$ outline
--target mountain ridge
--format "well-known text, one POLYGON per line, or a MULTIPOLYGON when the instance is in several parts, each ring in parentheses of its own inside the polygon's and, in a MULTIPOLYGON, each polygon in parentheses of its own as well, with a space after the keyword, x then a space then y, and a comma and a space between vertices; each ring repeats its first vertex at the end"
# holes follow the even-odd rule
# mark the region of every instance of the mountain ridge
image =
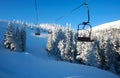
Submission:
POLYGON ((118 20, 116 21, 108 22, 97 26, 93 27, 92 28, 93 31, 97 31, 109 29, 115 28, 120 29, 120 20, 118 20))

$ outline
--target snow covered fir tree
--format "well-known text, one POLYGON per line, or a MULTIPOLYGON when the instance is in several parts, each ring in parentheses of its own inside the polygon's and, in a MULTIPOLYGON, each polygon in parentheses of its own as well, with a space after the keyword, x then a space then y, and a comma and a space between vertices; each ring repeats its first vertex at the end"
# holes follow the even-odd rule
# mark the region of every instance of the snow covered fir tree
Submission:
POLYGON ((111 24, 105 24, 109 26, 106 28, 93 28, 92 35, 93 40, 94 38, 94 42, 80 42, 76 40, 77 32, 69 27, 71 26, 67 24, 66 27, 66 28, 58 26, 56 26, 56 28, 53 32, 53 33, 49 35, 48 40, 47 46, 47 50, 50 55, 54 55, 55 56, 57 60, 67 61, 77 63, 88 65, 94 66, 102 69, 111 71, 112 72, 120 75, 120 24, 115 27, 112 26, 112 22, 111 24))
POLYGON ((0 3, 0 78, 120 78, 120 13, 119 9, 120 7, 120 0, 1 0, 0 3))
POLYGON ((19 24, 21 23, 18 24, 14 21, 10 22, 8 24, 7 30, 4 36, 4 40, 3 43, 4 47, 10 49, 12 51, 24 51, 26 47, 26 36, 25 23, 19 24))
MULTIPOLYGON (((4 47, 11 50, 12 51, 16 51, 21 52, 26 50, 26 39, 28 40, 32 40, 25 37, 27 37, 26 34, 29 34, 29 36, 35 37, 34 39, 42 43, 43 42, 38 39, 42 37, 40 36, 44 34, 42 33, 47 34, 46 40, 47 40, 46 48, 42 48, 48 50, 46 51, 48 55, 53 57, 58 61, 63 61, 73 63, 77 63, 79 66, 80 64, 87 65, 97 67, 105 70, 110 71, 120 76, 120 21, 117 21, 113 23, 104 24, 100 26, 94 27, 92 33, 92 37, 94 40, 94 42, 81 42, 77 41, 77 31, 73 29, 72 30, 71 24, 66 24, 66 26, 62 26, 58 24, 38 24, 39 29, 40 27, 41 34, 39 35, 36 36, 35 34, 36 25, 14 20, 9 22, 7 27, 7 31, 5 32, 4 37, 3 43, 4 47), (28 33, 26 33, 26 29, 27 27, 27 31, 31 31, 35 33, 34 34, 28 33), (50 31, 51 33, 48 32, 50 31)), ((41 49, 40 47, 44 44, 40 44, 40 46, 37 46, 39 44, 38 42, 36 46, 39 47, 35 50, 32 50, 33 52, 38 50, 38 49, 42 50, 41 49)), ((37 47, 32 46, 32 47, 36 48, 37 47)), ((42 40, 45 38, 41 39, 42 40)))

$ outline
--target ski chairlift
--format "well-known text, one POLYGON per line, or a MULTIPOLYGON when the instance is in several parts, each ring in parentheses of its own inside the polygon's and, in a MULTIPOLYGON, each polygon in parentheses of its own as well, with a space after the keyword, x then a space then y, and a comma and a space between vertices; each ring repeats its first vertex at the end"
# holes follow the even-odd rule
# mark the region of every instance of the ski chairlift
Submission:
POLYGON ((91 25, 87 22, 84 22, 78 25, 77 36, 77 40, 83 42, 92 42, 95 41, 91 39, 91 35, 92 29, 91 25), (80 26, 82 26, 81 30, 80 27, 80 26), (87 29, 87 27, 88 27, 88 28, 87 29))
POLYGON ((86 8, 88 13, 88 21, 87 22, 83 22, 78 25, 77 34, 77 40, 83 42, 91 42, 95 41, 91 39, 92 26, 90 24, 90 17, 88 5, 87 3, 82 4, 85 5, 86 8), (79 28, 82 27, 81 29, 79 28), (87 27, 88 27, 88 28, 87 29, 87 27))
POLYGON ((52 30, 50 28, 48 31, 48 34, 52 34, 52 30))
POLYGON ((35 34, 36 35, 40 35, 40 31, 39 27, 36 27, 35 34))
POLYGON ((37 21, 36 26, 35 35, 40 35, 40 30, 38 26, 38 19, 39 21, 38 16, 38 10, 37 5, 37 1, 35 0, 35 5, 36 15, 36 19, 37 21))

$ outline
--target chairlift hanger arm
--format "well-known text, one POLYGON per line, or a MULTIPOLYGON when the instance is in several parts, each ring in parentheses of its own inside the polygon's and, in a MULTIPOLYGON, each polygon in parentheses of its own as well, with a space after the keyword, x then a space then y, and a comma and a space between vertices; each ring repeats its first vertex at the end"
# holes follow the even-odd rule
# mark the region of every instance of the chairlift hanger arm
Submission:
POLYGON ((36 23, 37 25, 39 20, 38 15, 38 10, 37 1, 35 0, 35 5, 36 17, 36 23))
POLYGON ((88 3, 84 3, 82 4, 78 7, 72 10, 72 12, 78 9, 83 6, 85 6, 87 10, 88 14, 88 18, 87 22, 83 22, 79 24, 78 25, 78 31, 79 29, 79 28, 82 24, 83 26, 82 30, 83 29, 84 29, 86 25, 90 26, 90 30, 92 28, 90 24, 89 25, 90 21, 90 14, 88 6, 88 3))
POLYGON ((86 22, 90 23, 90 13, 89 8, 87 3, 83 4, 86 6, 88 13, 88 21, 86 22))
POLYGON ((38 20, 39 22, 38 14, 38 10, 37 1, 35 0, 35 5, 36 17, 36 27, 37 25, 35 35, 40 35, 40 30, 38 26, 38 20))
POLYGON ((71 11, 71 13, 75 11, 83 6, 85 6, 87 10, 88 14, 88 21, 87 22, 83 22, 84 25, 88 24, 89 22, 90 24, 90 13, 88 5, 88 3, 84 3, 82 4, 76 8, 71 11))

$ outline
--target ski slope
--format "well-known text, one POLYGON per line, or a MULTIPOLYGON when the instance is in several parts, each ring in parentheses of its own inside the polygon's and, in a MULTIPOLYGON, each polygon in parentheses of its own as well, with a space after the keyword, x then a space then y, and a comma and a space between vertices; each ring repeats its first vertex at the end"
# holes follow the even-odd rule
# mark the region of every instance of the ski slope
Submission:
POLYGON ((6 30, 6 24, 1 25, 1 21, 0 24, 0 78, 119 78, 119 77, 107 71, 102 70, 95 67, 92 67, 78 64, 74 64, 66 62, 57 61, 53 58, 49 56, 45 50, 48 35, 45 33, 41 33, 41 35, 39 36, 35 36, 33 30, 27 29, 27 36, 26 51, 24 52, 12 52, 9 50, 4 48, 2 44, 2 39, 3 41, 4 34, 6 30))
POLYGON ((93 33, 95 31, 107 30, 106 29, 108 30, 113 28, 120 29, 120 20, 116 20, 118 21, 110 22, 103 24, 93 27, 92 31, 93 29, 93 33))

